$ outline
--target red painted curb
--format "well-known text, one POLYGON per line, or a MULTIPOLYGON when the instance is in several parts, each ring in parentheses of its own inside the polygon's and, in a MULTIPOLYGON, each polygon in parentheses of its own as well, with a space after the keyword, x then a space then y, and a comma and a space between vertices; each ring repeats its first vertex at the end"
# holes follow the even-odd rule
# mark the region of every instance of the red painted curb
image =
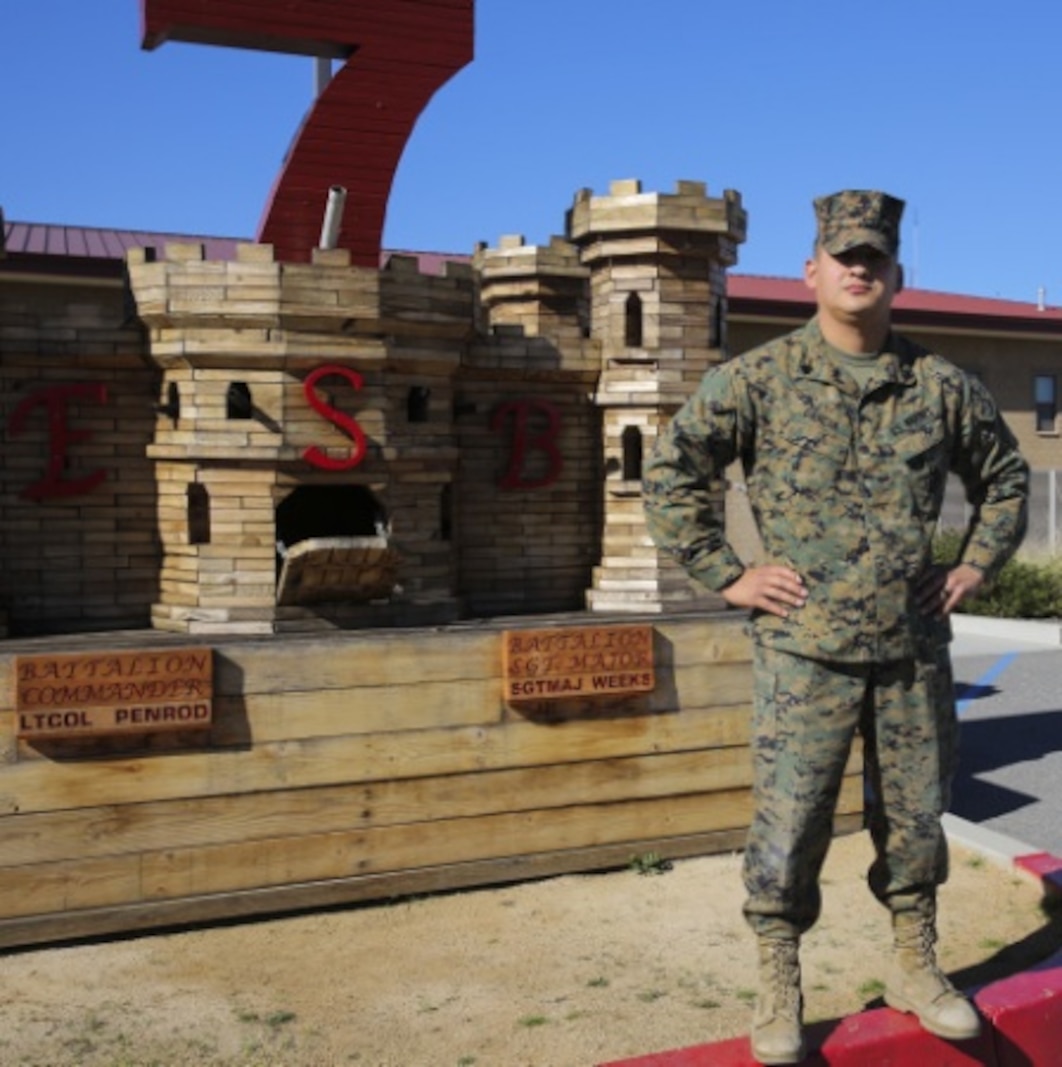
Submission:
MULTIPOLYGON (((836 1022, 818 1024, 808 1029, 809 1053, 801 1063, 806 1067, 998 1067, 995 1044, 991 1032, 984 1032, 975 1042, 949 1043, 924 1031, 913 1017, 885 1008, 865 1011, 836 1022)), ((752 1056, 748 1037, 740 1038, 603 1064, 597 1067, 758 1067, 758 1062, 752 1056)))
MULTIPOLYGON (((981 988, 973 998, 986 1023, 977 1040, 959 1043, 946 1042, 924 1031, 915 1018, 886 1008, 865 1011, 835 1022, 809 1027, 808 1042, 812 1050, 802 1062, 809 1067, 995 1067, 1054 1067, 1062 1062, 1062 951, 1029 970, 981 988)), ((597 1067, 757 1067, 746 1036, 729 1040, 601 1064, 597 1067)), ((1038 853, 1014 859, 1014 866, 1041 878, 1046 894, 1062 892, 1062 859, 1047 853, 1038 853)))
POLYGON ((976 1039, 959 1043, 948 1042, 925 1031, 913 1016, 884 1008, 860 1012, 836 1023, 818 1052, 822 1063, 835 1067, 898 1067, 903 1064, 913 1067, 963 1067, 996 1065, 995 1048, 991 1034, 985 1031, 976 1039))
POLYGON ((1019 857, 1014 860, 1014 865, 1024 871, 1040 878, 1044 886, 1046 892, 1054 894, 1062 893, 1062 860, 1050 853, 1042 852, 1019 857))
POLYGON ((986 987, 975 998, 979 1009, 990 1022, 996 1045, 996 1061, 1000 1067, 1049 1067, 1062 1061, 1062 951, 1027 971, 986 987))
POLYGON ((612 1061, 598 1065, 598 1067, 745 1067, 752 1062, 748 1037, 742 1037, 720 1042, 696 1046, 669 1052, 658 1053, 621 1061, 612 1061))

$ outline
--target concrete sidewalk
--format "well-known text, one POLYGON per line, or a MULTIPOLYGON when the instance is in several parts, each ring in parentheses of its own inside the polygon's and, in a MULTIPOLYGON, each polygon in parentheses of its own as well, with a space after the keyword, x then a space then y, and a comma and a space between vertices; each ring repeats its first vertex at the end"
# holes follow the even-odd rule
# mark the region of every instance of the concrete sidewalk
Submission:
POLYGON ((952 645, 952 657, 956 658, 968 655, 989 654, 1003 654, 1014 651, 1062 650, 1062 622, 1051 621, 1002 619, 987 617, 958 614, 951 617, 954 637, 952 645))

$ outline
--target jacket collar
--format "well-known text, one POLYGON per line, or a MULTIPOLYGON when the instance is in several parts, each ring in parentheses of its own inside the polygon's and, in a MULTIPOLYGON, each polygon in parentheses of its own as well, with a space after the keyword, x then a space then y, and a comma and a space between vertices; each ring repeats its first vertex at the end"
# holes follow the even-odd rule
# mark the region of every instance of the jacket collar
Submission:
MULTIPOLYGON (((850 375, 844 373, 835 360, 829 355, 827 343, 823 337, 817 316, 794 335, 798 343, 793 371, 795 379, 805 378, 834 385, 843 392, 855 394, 860 391, 850 375)), ((878 371, 868 383, 867 392, 886 383, 906 386, 915 383, 914 357, 909 345, 900 337, 890 330, 878 364, 878 371)))

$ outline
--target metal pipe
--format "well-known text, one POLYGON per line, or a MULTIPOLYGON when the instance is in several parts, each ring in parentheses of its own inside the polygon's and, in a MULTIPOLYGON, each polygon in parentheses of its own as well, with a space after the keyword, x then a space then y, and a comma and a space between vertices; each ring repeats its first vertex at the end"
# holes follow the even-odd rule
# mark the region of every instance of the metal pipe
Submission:
POLYGON ((314 64, 314 91, 315 97, 320 96, 330 81, 333 75, 332 62, 331 58, 321 57, 315 57, 314 64))
POLYGON ((346 188, 334 184, 329 190, 319 244, 320 249, 332 249, 336 247, 341 227, 347 194, 346 188))

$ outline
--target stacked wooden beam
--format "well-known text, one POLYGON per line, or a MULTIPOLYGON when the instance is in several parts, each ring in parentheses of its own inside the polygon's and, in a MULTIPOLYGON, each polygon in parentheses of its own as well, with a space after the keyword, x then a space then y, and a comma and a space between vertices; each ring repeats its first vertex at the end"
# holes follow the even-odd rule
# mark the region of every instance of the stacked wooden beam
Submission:
MULTIPOLYGON (((328 635, 214 639, 214 723, 209 738, 162 735, 148 748, 136 737, 56 744, 15 742, 11 711, 0 711, 4 787, 0 815, 0 947, 177 923, 204 921, 623 865, 648 852, 672 858, 741 847, 752 807, 749 753, 750 651, 737 620, 688 618, 654 623, 655 691, 619 698, 507 706, 502 695, 502 629, 489 623, 440 631, 398 630, 328 635)), ((842 789, 840 826, 857 827, 862 795, 860 763, 854 758, 842 789)), ((134 648, 173 651, 190 637, 147 633, 134 648)), ((0 686, 14 689, 15 654, 0 654, 0 686)), ((72 645, 49 638, 21 650, 38 654, 72 645)), ((571 619, 537 618, 534 626, 563 627, 571 619)), ((102 637, 76 646, 83 653, 102 646, 102 637)))

